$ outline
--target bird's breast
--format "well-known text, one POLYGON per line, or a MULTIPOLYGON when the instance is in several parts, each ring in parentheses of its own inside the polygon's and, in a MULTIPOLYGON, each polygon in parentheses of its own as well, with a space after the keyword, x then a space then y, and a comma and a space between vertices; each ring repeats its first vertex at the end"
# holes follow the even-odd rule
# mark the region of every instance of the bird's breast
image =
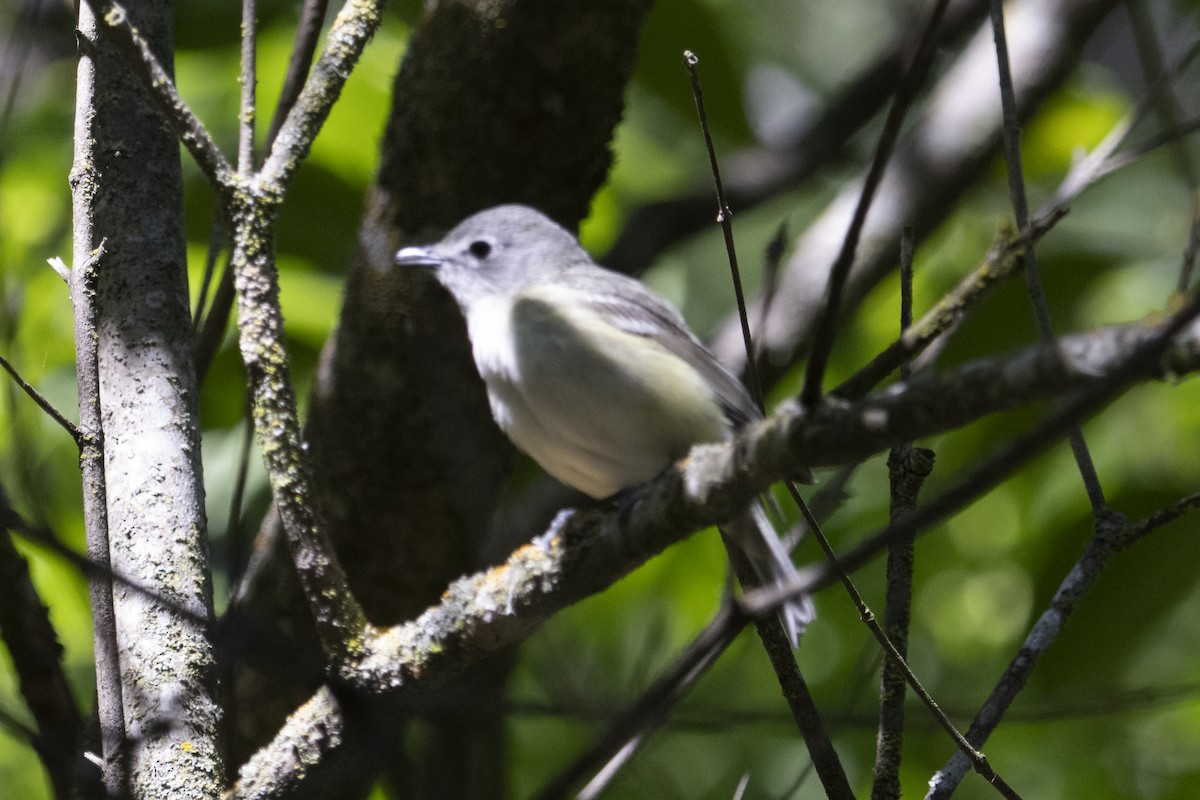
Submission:
POLYGON ((487 301, 474 307, 467 321, 476 365, 486 383, 494 418, 511 439, 554 477, 593 497, 606 497, 652 478, 698 442, 722 440, 730 428, 704 379, 684 361, 655 343, 651 338, 623 331, 579 298, 547 288, 507 302, 487 301))

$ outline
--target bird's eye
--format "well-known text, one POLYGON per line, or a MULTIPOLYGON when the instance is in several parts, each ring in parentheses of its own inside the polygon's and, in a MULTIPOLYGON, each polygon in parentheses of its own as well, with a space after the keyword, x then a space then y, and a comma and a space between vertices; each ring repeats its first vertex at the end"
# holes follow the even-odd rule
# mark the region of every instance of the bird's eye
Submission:
POLYGON ((472 256, 480 260, 486 259, 491 254, 492 246, 489 242, 482 240, 476 240, 470 244, 468 250, 472 256))

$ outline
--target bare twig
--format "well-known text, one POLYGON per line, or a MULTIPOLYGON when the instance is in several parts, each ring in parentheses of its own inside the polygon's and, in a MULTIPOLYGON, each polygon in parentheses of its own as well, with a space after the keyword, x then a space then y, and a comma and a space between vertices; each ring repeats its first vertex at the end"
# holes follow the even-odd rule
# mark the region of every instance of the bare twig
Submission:
POLYGON ((286 74, 278 103, 273 114, 266 138, 266 147, 270 149, 284 121, 299 97, 310 68, 328 5, 327 0, 305 0, 300 16, 286 74))
POLYGON ((32 545, 41 548, 62 559, 81 574, 90 580, 96 578, 105 579, 115 586, 119 586, 168 610, 186 623, 198 629, 203 629, 211 624, 211 620, 166 597, 139 582, 111 569, 92 562, 88 557, 73 550, 57 538, 52 531, 39 527, 15 528, 15 532, 32 545))
POLYGON ((305 596, 312 611, 322 649, 334 670, 348 670, 361 654, 362 637, 369 627, 362 607, 349 588, 346 576, 336 557, 320 515, 298 413, 287 352, 269 219, 260 213, 263 195, 239 196, 234 209, 234 242, 231 262, 237 275, 239 318, 239 344, 250 387, 253 425, 260 441, 274 499, 305 596))
MULTIPOLYGON (((265 148, 270 150, 283 123, 298 97, 311 64, 327 7, 325 0, 305 0, 280 98, 273 114, 266 138, 265 148)), ((204 326, 198 337, 196 358, 198 375, 203 376, 222 340, 235 297, 232 268, 227 267, 221 274, 216 293, 204 319, 204 326)), ((248 174, 254 166, 252 161, 245 163, 239 150, 239 171, 248 174)), ((204 288, 207 288, 210 273, 206 271, 204 288)), ((214 241, 217 234, 218 223, 214 222, 214 241)), ((210 243, 210 255, 217 249, 210 243)), ((203 305, 202 301, 198 306, 198 312, 203 305)))
MULTIPOLYGON (((754 620, 757 630, 826 793, 831 798, 854 798, 844 769, 830 740, 815 703, 799 669, 790 642, 777 620, 761 618, 754 620)), ((763 390, 757 371, 755 352, 732 232, 732 213, 726 202, 704 104, 698 72, 698 59, 691 51, 685 51, 684 56, 705 141, 715 186, 718 206, 717 219, 721 225, 732 276, 745 350, 749 389, 760 413, 765 413, 763 390)), ((755 571, 740 548, 727 539, 723 539, 739 581, 743 586, 754 585, 757 579, 755 571)), ((804 502, 793 485, 789 484, 796 503, 803 507, 804 502)))
POLYGON ((855 399, 863 396, 893 371, 918 354, 961 321, 969 310, 995 285, 1018 272, 1023 264, 1023 256, 1030 244, 1038 240, 1067 212, 1059 207, 1052 215, 1036 219, 1031 228, 1023 232, 1002 231, 982 262, 917 321, 909 326, 901 336, 864 367, 831 392, 840 398, 855 399))
MULTIPOLYGON (((1190 510, 1200 507, 1200 495, 1192 495, 1133 525, 1128 524, 1122 516, 1110 511, 1096 517, 1093 536, 1084 552, 1065 576, 1050 603, 1028 634, 1022 646, 976 715, 968 732, 971 741, 982 744, 998 725, 1017 694, 1023 689, 1031 673, 1041 657, 1055 641, 1077 606, 1095 584, 1111 557, 1152 530, 1190 510)), ((928 800, 943 800, 950 797, 965 773, 961 760, 956 753, 930 781, 928 800)))
POLYGON ((8 360, 0 355, 0 367, 7 371, 18 386, 53 420, 69 434, 78 446, 81 436, 78 427, 70 421, 30 384, 24 380, 8 360))
MULTIPOLYGON (((1135 0, 1125 4, 1131 22, 1137 51, 1150 98, 1154 105, 1163 130, 1175 130, 1181 127, 1182 109, 1166 77, 1169 73, 1153 18, 1144 0, 1135 0)), ((1176 291, 1183 294, 1190 284, 1200 243, 1200 181, 1195 163, 1189 150, 1176 140, 1172 153, 1188 191, 1190 222, 1188 237, 1182 257, 1176 291)))
POLYGON ((123 6, 111 0, 85 0, 119 48, 126 54, 129 64, 139 75, 163 113, 213 186, 219 190, 227 189, 233 173, 232 168, 205 127, 179 94, 171 77, 161 64, 146 41, 130 20, 123 6))
POLYGON ((1176 141, 1197 131, 1200 127, 1200 116, 1182 121, 1178 127, 1160 132, 1128 147, 1127 149, 1104 160, 1096 169, 1093 180, 1097 180, 1128 165, 1144 155, 1158 148, 1176 141))
POLYGON ((228 559, 228 579, 232 598, 241 580, 248 558, 249 544, 246 533, 246 524, 242 517, 245 489, 247 483, 251 452, 253 448, 253 440, 254 428, 247 409, 243 438, 240 449, 237 474, 234 483, 234 489, 230 502, 226 532, 228 559))
POLYGON ((308 154, 314 139, 328 116, 346 81, 367 43, 382 22, 383 0, 360 0, 346 3, 327 34, 325 48, 314 66, 297 99, 268 149, 260 174, 268 186, 281 188, 287 185, 308 154))
POLYGON ((701 85, 698 72, 698 57, 690 51, 684 51, 684 62, 691 81, 693 94, 708 155, 716 192, 717 206, 716 219, 721 226, 732 276, 738 312, 747 359, 747 384, 761 414, 765 409, 762 386, 758 376, 755 355, 747 312, 746 302, 733 238, 731 210, 727 204, 720 176, 719 168, 704 105, 701 85))
POLYGON ((69 287, 71 277, 71 273, 70 269, 60 257, 55 256, 48 259, 47 263, 63 281, 69 287))
MULTIPOLYGON (((1174 337, 1200 315, 1200 300, 1194 300, 1162 324, 1153 328, 1110 363, 1103 373, 1075 392, 1039 425, 1006 445, 957 484, 912 514, 865 539, 839 559, 846 569, 856 569, 875 557, 887 544, 914 531, 920 531, 960 509, 1055 442, 1075 425, 1103 407, 1148 369, 1155 370, 1174 337)), ((1058 347, 1042 353, 1051 362, 1044 364, 1051 374, 1061 368, 1058 347)), ((828 570, 815 584, 824 585, 837 578, 828 570)))
POLYGON ((254 151, 255 125, 257 112, 256 101, 257 72, 256 65, 256 23, 256 0, 242 0, 241 43, 241 70, 240 74, 241 94, 240 99, 237 168, 242 175, 249 175, 254 166, 254 151))
MULTIPOLYGON (((1007 165, 1011 199, 1018 228, 1023 229, 1028 226, 1029 214, 1020 154, 1020 119, 1018 115, 1006 39, 1002 0, 991 0, 990 8, 999 75, 1001 103, 1004 122, 1003 129, 1004 151, 1007 165)), ((1025 255, 1025 271, 1029 294, 1040 336, 1048 343, 1056 340, 1041 279, 1035 248, 1029 247, 1025 255)), ((1101 513, 1107 506, 1097 472, 1081 431, 1076 429, 1069 432, 1069 442, 1094 513, 1101 513)))
POLYGON ((302 445, 302 435, 285 344, 271 234, 272 211, 309 150, 362 51, 381 21, 382 2, 347 3, 329 32, 325 48, 254 179, 254 190, 237 199, 230 210, 234 223, 234 263, 240 324, 239 342, 250 383, 256 432, 265 445, 263 450, 275 502, 306 597, 314 616, 322 648, 335 670, 348 669, 362 652, 362 636, 368 629, 365 613, 349 588, 346 576, 337 560, 317 506, 308 455, 302 445))
POLYGON ((912 63, 897 86, 895 97, 888 113, 872 163, 865 178, 856 208, 839 253, 831 269, 825 303, 818 321, 807 366, 801 401, 806 407, 815 407, 821 401, 824 373, 833 347, 843 290, 857 251, 858 243, 870 207, 910 106, 926 77, 931 66, 936 43, 936 32, 949 0, 939 0, 931 11, 912 63))
MULTIPOLYGON (((812 763, 827 797, 836 800, 854 797, 848 778, 808 686, 801 673, 789 638, 777 616, 765 615, 764 611, 773 610, 802 593, 777 592, 763 596, 764 588, 760 586, 743 597, 743 607, 751 610, 755 627, 791 711, 793 720, 804 741, 812 763)), ((756 573, 744 551, 726 538, 721 537, 736 575, 743 585, 754 585, 756 573)), ((808 511, 797 493, 793 493, 803 511, 808 511)))
MULTIPOLYGON (((234 303, 236 294, 233 283, 233 270, 231 252, 227 257, 211 304, 196 338, 194 355, 198 382, 203 380, 217 353, 225 336, 229 311, 234 303)), ((223 237, 229 234, 222 232, 223 237)))
MULTIPOLYGON (((664 723, 670 711, 703 673, 735 639, 749 619, 734 602, 724 604, 717 614, 667 670, 640 696, 636 704, 612 720, 602 737, 556 776, 535 796, 541 800, 564 797, 573 785, 597 768, 608 763, 603 774, 609 778, 615 771, 611 767, 619 757, 622 764, 629 759, 649 733, 664 723)), ((592 796, 607 784, 598 774, 580 796, 592 796)))
POLYGON ((224 260, 224 266, 216 283, 216 289, 211 306, 206 306, 208 294, 213 285, 217 267, 223 253, 228 253, 229 234, 224 209, 219 208, 214 210, 209 232, 209 240, 205 258, 205 269, 198 294, 193 321, 194 344, 193 355, 197 385, 202 385, 224 338, 229 309, 232 305, 234 295, 232 268, 228 256, 224 260))
MULTIPOLYGON (((904 729, 905 676, 899 664, 884 658, 880 683, 880 709, 872 792, 872 800, 896 800, 901 796, 899 775, 904 729)), ((906 538, 888 546, 884 632, 902 657, 907 658, 915 546, 912 538, 906 538)), ((891 519, 898 519, 915 509, 919 490, 933 466, 933 451, 914 448, 907 442, 892 449, 888 459, 891 519)), ((900 272, 901 286, 900 330, 902 337, 912 324, 914 234, 911 228, 905 228, 901 240, 900 272)), ((900 365, 901 380, 908 380, 912 371, 906 358, 900 365)))
MULTIPOLYGON (((209 291, 212 287, 218 261, 227 238, 222 209, 214 209, 209 232, 209 240, 205 258, 205 268, 198 291, 192 323, 193 333, 199 336, 204 318, 209 291)), ((207 360, 203 365, 197 364, 198 383, 203 383, 203 377, 207 367, 207 360)), ((196 349, 198 353, 204 348, 198 341, 196 349)))

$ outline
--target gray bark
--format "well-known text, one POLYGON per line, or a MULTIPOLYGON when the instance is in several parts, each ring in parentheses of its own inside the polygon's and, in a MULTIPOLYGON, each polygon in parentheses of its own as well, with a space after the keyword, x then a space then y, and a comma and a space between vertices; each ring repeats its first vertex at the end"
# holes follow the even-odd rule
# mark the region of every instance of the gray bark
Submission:
MULTIPOLYGON (((225 784, 217 729, 222 715, 213 695, 213 612, 186 277, 178 146, 126 61, 100 32, 87 4, 80 6, 81 57, 79 62, 75 164, 71 175, 74 195, 74 262, 81 265, 102 240, 106 250, 98 266, 100 385, 112 570, 153 593, 153 598, 118 582, 114 596, 127 739, 130 744, 130 789, 135 797, 188 798, 215 797, 225 784)), ((170 5, 148 0, 128 3, 126 9, 166 63, 170 65, 170 5)))

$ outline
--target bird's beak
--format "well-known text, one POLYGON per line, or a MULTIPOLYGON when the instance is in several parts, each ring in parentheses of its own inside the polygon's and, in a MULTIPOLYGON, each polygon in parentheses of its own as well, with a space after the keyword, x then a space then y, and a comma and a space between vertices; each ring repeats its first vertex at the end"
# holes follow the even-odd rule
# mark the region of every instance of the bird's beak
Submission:
POLYGON ((411 246, 400 249, 395 256, 395 263, 400 266, 411 266, 431 268, 435 268, 441 265, 444 259, 433 252, 431 248, 411 246))

